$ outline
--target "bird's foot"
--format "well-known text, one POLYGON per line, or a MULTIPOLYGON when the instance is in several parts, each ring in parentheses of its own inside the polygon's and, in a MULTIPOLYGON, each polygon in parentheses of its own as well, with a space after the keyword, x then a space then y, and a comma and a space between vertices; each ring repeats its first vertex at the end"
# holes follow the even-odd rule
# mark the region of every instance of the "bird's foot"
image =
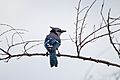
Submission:
POLYGON ((60 52, 58 50, 58 57, 60 57, 60 52))

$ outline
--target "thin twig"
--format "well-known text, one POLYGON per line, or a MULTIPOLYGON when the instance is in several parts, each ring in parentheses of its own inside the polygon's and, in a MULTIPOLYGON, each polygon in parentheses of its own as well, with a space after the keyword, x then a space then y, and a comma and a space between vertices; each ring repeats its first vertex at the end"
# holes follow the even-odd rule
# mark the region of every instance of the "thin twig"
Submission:
MULTIPOLYGON (((107 33, 97 36, 96 37, 89 40, 82 44, 81 48, 83 48, 87 43, 92 42, 92 41, 97 39, 101 39, 101 38, 106 36, 109 35, 109 33, 107 33)), ((113 34, 119 31, 120 31, 120 29, 117 30, 113 31, 110 33, 111 34, 113 34)))
MULTIPOLYGON (((17 34, 19 34, 17 33, 16 32, 12 34, 11 46, 12 44, 13 46, 14 40, 14 36, 17 34)), ((23 32, 19 32, 20 35, 21 34, 25 34, 23 32)))
MULTIPOLYGON (((97 0, 94 0, 90 6, 88 8, 83 18, 83 20, 80 28, 79 37, 79 43, 77 45, 78 50, 77 48, 78 57, 80 54, 82 41, 82 36, 83 30, 86 24, 85 23, 87 16, 90 10, 93 6, 97 0)), ((76 34, 76 37, 78 37, 78 34, 76 34)), ((77 41, 75 42, 78 42, 78 38, 77 41)), ((79 5, 78 4, 78 6, 79 6, 79 5)), ((79 16, 79 15, 78 14, 78 16, 79 16)), ((79 19, 78 18, 78 20, 79 20, 79 19)), ((77 20, 77 22, 78 22, 78 21, 77 20)), ((78 25, 77 26, 78 28, 78 25)))
POLYGON ((78 26, 79 22, 79 18, 80 10, 81 0, 79 0, 78 7, 76 8, 77 12, 76 18, 75 29, 75 35, 76 33, 75 38, 75 42, 77 53, 78 57, 80 53, 79 51, 78 40, 78 30, 79 24, 78 26))
POLYGON ((0 25, 9 27, 13 29, 20 37, 22 41, 24 41, 22 37, 17 30, 10 25, 6 24, 0 24, 0 25))
MULTIPOLYGON (((104 26, 99 28, 94 31, 84 38, 81 43, 82 47, 86 44, 94 40, 105 36, 109 34, 107 33, 103 34, 89 40, 87 39, 90 37, 99 31, 100 31, 107 27, 107 25, 104 26)), ((113 21, 109 23, 109 26, 113 26, 120 25, 119 23, 112 24, 115 22, 113 21)), ((119 31, 120 31, 120 29, 117 30, 113 31, 112 30, 111 34, 115 33, 119 31)), ((115 21, 116 21, 116 20, 115 19, 115 21)))
POLYGON ((1 51, 10 57, 11 55, 11 54, 4 50, 5 49, 0 48, 1 51))
POLYGON ((28 31, 24 29, 11 29, 6 31, 5 31, 0 34, 0 36, 4 35, 4 34, 15 30, 18 31, 28 31))
POLYGON ((7 36, 6 39, 7 43, 6 41, 8 48, 10 46, 7 36))
POLYGON ((115 50, 118 54, 118 55, 120 59, 120 52, 119 51, 114 44, 114 43, 111 36, 110 25, 109 26, 110 15, 111 9, 109 9, 107 22, 108 26, 107 26, 109 38, 110 40, 110 42, 115 50))
POLYGON ((103 15, 103 11, 104 5, 105 0, 103 0, 103 1, 100 13, 103 21, 105 25, 106 24, 107 24, 103 15))

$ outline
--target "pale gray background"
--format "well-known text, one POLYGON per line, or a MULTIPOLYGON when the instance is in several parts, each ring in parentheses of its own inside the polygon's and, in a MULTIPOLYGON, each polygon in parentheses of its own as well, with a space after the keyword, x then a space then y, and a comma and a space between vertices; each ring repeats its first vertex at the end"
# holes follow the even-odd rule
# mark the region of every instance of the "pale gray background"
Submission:
MULTIPOLYGON (((28 30, 30 32, 26 32, 24 36, 23 36, 25 40, 44 40, 45 36, 48 34, 50 29, 49 26, 57 26, 68 31, 60 37, 63 38, 69 38, 69 35, 73 36, 74 32, 74 29, 75 25, 74 25, 76 13, 75 7, 77 6, 78 2, 78 0, 0 0, 0 23, 8 24, 14 27, 15 28, 20 28, 28 30)), ((4 61, 0 61, 0 80, 83 80, 85 75, 89 72, 89 75, 95 79, 93 80, 103 80, 103 77, 107 77, 108 79, 108 75, 118 70, 118 68, 113 67, 109 67, 105 65, 101 64, 95 64, 91 62, 77 59, 64 58, 62 57, 58 58, 59 62, 59 67, 57 68, 50 68, 49 63, 49 58, 47 57, 35 57, 27 58, 29 57, 24 57, 18 60, 14 59, 13 59, 6 63, 2 62, 4 61), (88 71, 91 65, 93 65, 93 66, 90 71, 88 71)), ((87 46, 82 50, 82 54, 81 55, 85 56, 100 57, 100 59, 103 59, 114 62, 119 62, 118 56, 117 55, 113 50, 111 46, 107 40, 101 39, 94 43, 95 44, 92 43, 87 46)), ((113 17, 118 17, 120 14, 120 0, 105 0, 105 7, 104 12, 107 17, 108 8, 112 8, 112 12, 113 17)), ((92 10, 89 15, 88 25, 93 26, 94 24, 99 25, 98 22, 100 22, 100 17, 99 20, 97 14, 96 12, 100 10, 100 5, 101 7, 102 0, 98 0, 92 9, 92 10)), ((62 46, 61 44, 60 51, 61 53, 74 54, 76 53, 75 46, 72 42, 72 41, 68 40, 70 41, 62 41, 62 46)), ((33 51, 40 52, 46 52, 45 48, 44 47, 42 43, 38 48, 33 51)), ((83 5, 84 6, 89 4, 90 3, 94 1, 92 0, 83 0, 82 6, 83 5)))

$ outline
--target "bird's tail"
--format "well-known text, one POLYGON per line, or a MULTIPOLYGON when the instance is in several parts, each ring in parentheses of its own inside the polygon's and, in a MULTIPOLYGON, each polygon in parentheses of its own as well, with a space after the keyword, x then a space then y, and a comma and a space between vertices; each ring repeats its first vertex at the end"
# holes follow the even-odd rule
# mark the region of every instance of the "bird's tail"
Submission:
POLYGON ((50 66, 53 67, 53 66, 57 67, 58 65, 57 56, 56 55, 56 51, 52 52, 50 54, 50 66))

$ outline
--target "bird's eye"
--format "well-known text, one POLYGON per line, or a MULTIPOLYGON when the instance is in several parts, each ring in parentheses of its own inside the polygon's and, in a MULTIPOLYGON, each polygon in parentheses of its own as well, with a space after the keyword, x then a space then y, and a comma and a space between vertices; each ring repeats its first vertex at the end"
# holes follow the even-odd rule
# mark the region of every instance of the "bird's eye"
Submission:
POLYGON ((57 30, 57 32, 61 32, 61 30, 57 30))

